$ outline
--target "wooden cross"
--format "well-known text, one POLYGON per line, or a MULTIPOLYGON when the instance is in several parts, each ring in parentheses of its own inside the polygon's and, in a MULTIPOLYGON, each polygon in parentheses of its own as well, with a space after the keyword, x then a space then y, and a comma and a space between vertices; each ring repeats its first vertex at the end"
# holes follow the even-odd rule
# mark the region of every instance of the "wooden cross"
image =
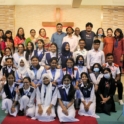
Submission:
POLYGON ((61 22, 60 18, 61 20, 61 9, 60 8, 56 8, 56 16, 55 14, 56 21, 54 22, 42 22, 42 26, 47 27, 55 27, 57 23, 60 23, 65 27, 71 26, 72 28, 74 26, 74 22, 61 22))

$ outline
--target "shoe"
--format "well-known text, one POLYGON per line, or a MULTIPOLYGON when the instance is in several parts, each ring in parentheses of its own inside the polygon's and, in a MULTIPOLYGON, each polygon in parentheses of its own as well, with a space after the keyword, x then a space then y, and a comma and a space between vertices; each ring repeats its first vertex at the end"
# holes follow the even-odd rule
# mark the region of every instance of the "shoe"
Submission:
POLYGON ((33 117, 30 119, 35 120, 36 120, 36 117, 33 117))
POLYGON ((119 100, 120 105, 124 105, 123 101, 121 100, 119 100))
POLYGON ((19 116, 24 116, 24 110, 19 110, 18 115, 19 116))

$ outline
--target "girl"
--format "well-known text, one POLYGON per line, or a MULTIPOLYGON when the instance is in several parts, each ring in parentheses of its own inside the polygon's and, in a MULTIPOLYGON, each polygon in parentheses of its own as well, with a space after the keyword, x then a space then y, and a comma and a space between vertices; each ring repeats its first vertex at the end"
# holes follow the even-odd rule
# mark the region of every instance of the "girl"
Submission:
POLYGON ((34 88, 32 87, 31 86, 31 79, 28 77, 24 77, 23 80, 23 84, 24 84, 23 88, 20 88, 17 93, 16 95, 18 96, 19 108, 19 110, 18 115, 23 116, 25 112, 26 116, 33 117, 34 117, 35 113, 35 104, 34 106, 35 94, 36 92, 34 88))
POLYGON ((7 82, 8 83, 4 84, 6 82, 2 83, 2 84, 0 88, 0 92, 2 93, 3 91, 5 94, 5 98, 3 98, 2 103, 2 110, 5 110, 5 113, 8 113, 13 116, 16 116, 18 112, 17 101, 16 91, 18 90, 18 84, 17 84, 13 81, 15 81, 15 78, 13 74, 11 73, 10 73, 7 78, 7 82))
POLYGON ((61 82, 63 77, 63 74, 62 69, 57 69, 57 67, 58 61, 56 57, 52 57, 54 58, 51 58, 49 62, 50 64, 50 69, 45 71, 49 74, 49 75, 51 79, 52 84, 59 86, 61 86, 61 82))
POLYGON ((72 58, 72 52, 70 52, 70 46, 68 42, 64 42, 62 45, 62 53, 60 57, 60 64, 62 67, 63 68, 67 67, 66 66, 66 61, 68 58, 72 58))
POLYGON ((37 120, 38 119, 40 121, 48 121, 46 122, 54 121, 55 115, 56 117, 54 107, 56 105, 57 97, 57 89, 55 85, 51 85, 53 84, 50 82, 51 79, 49 75, 45 73, 42 76, 42 83, 43 81, 42 85, 37 88, 36 95, 36 101, 37 101, 36 105, 37 103, 36 108, 36 112, 35 116, 37 120))
POLYGON ((42 78, 41 78, 44 72, 45 72, 44 67, 39 65, 39 61, 38 57, 34 56, 31 58, 31 63, 32 65, 30 67, 30 71, 29 76, 31 79, 33 83, 32 84, 33 87, 36 87, 42 83, 42 78))
POLYGON ((18 68, 15 72, 16 82, 18 82, 20 85, 20 87, 23 87, 23 78, 30 75, 28 74, 31 73, 29 69, 28 65, 25 59, 26 58, 21 57, 18 62, 18 68))
POLYGON ((41 62, 42 58, 43 58, 45 53, 44 46, 44 41, 42 39, 38 39, 37 44, 38 47, 37 50, 34 51, 34 56, 37 56, 38 57, 40 62, 41 62))
POLYGON ((98 89, 99 95, 99 99, 98 97, 99 101, 99 104, 98 102, 96 107, 98 108, 96 108, 97 112, 101 112, 99 113, 103 112, 107 114, 108 115, 110 115, 110 112, 116 112, 115 109, 115 104, 113 98, 113 97, 115 93, 116 88, 115 83, 115 81, 112 77, 111 70, 109 68, 105 68, 104 70, 103 68, 103 77, 100 82, 99 85, 98 89))
POLYGON ((25 58, 27 61, 30 66, 31 64, 31 58, 34 54, 34 46, 32 42, 28 42, 27 44, 27 48, 25 54, 25 58))
POLYGON ((13 56, 14 62, 16 69, 18 66, 18 62, 19 58, 26 56, 25 55, 24 49, 25 49, 23 44, 19 44, 18 47, 18 52, 14 53, 13 56))
POLYGON ((6 60, 5 62, 6 58, 12 58, 12 53, 10 48, 5 48, 5 55, 2 59, 1 64, 1 66, 6 66, 6 60))
POLYGON ((75 118, 75 115, 76 113, 74 108, 75 90, 72 84, 72 79, 70 75, 69 74, 65 74, 67 75, 64 75, 62 82, 63 84, 60 88, 59 86, 58 93, 58 100, 59 104, 57 110, 58 115, 60 123, 61 122, 74 122, 79 121, 79 120, 75 118))
POLYGON ((84 72, 82 73, 81 74, 82 82, 79 87, 80 90, 81 100, 80 108, 78 112, 79 115, 89 116, 98 118, 99 116, 96 115, 95 112, 96 105, 95 100, 94 85, 90 83, 89 79, 88 78, 88 74, 84 72))
POLYGON ((114 44, 113 31, 111 28, 108 28, 107 31, 107 36, 103 39, 104 45, 103 52, 104 50, 105 56, 109 53, 112 53, 113 51, 113 45, 114 47, 113 43, 114 44))

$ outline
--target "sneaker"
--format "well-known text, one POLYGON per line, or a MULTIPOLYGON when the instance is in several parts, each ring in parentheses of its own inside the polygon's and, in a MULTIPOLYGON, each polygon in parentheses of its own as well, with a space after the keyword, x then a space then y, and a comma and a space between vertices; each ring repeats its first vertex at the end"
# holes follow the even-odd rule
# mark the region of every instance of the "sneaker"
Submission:
POLYGON ((123 101, 121 100, 119 100, 120 105, 124 105, 123 101))
POLYGON ((24 110, 19 110, 18 115, 19 116, 24 116, 24 110))

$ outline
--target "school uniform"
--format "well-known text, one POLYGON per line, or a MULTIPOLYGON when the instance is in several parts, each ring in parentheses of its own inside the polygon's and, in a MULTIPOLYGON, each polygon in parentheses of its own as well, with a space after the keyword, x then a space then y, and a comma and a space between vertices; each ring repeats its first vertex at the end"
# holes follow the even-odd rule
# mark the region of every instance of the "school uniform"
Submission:
POLYGON ((7 82, 6 84, 5 84, 2 91, 0 92, 4 92, 5 96, 6 97, 2 99, 2 110, 4 110, 8 113, 13 116, 16 116, 18 112, 18 107, 16 104, 15 108, 15 112, 13 113, 11 113, 11 109, 13 102, 13 101, 17 101, 17 98, 15 90, 16 90, 16 89, 19 85, 18 84, 14 82, 12 86, 10 87, 7 82))
POLYGON ((96 115, 95 112, 96 105, 95 98, 94 88, 93 84, 90 84, 86 86, 85 87, 83 83, 79 86, 81 97, 81 101, 85 101, 87 105, 89 102, 92 102, 90 106, 89 105, 89 110, 86 112, 84 108, 84 104, 81 102, 79 111, 78 112, 79 115, 89 116, 97 118, 98 118, 100 117, 96 115))
POLYGON ((35 115, 36 119, 39 119, 37 120, 47 122, 54 121, 55 116, 56 117, 55 113, 55 109, 54 106, 56 105, 57 97, 57 89, 55 85, 52 85, 51 81, 47 86, 43 84, 41 86, 37 87, 36 96, 36 102, 37 100, 36 107, 36 111, 35 115), (50 104, 54 105, 51 109, 51 114, 49 115, 48 116, 46 112, 50 105, 50 104), (43 111, 43 112, 40 116, 38 113, 38 108, 39 110, 38 105, 41 104, 43 111))
POLYGON ((51 78, 51 82, 56 81, 57 82, 57 86, 61 86, 62 82, 63 74, 62 69, 50 69, 45 71, 47 72, 45 73, 49 74, 50 78, 51 78))
MULTIPOLYGON (((68 108, 67 112, 68 110, 68 115, 65 115, 62 111, 62 109, 60 105, 58 105, 57 110, 58 115, 60 123, 61 122, 74 122, 79 121, 79 120, 75 118, 75 114, 76 114, 74 106, 74 104, 73 104, 68 108)), ((73 98, 69 98, 68 94, 69 94, 70 89, 70 85, 67 89, 63 84, 62 86, 58 88, 58 94, 57 95, 59 99, 61 99, 65 107, 66 106, 67 106, 71 101, 72 100, 74 99, 74 95, 73 98)))
POLYGON ((20 88, 19 90, 20 94, 18 97, 19 104, 20 106, 19 110, 21 110, 22 112, 22 110, 26 111, 26 116, 33 117, 34 117, 35 113, 35 106, 34 102, 36 94, 36 90, 32 87, 30 86, 26 91, 24 88, 20 88), (25 108, 29 107, 28 108, 28 109, 25 108))

